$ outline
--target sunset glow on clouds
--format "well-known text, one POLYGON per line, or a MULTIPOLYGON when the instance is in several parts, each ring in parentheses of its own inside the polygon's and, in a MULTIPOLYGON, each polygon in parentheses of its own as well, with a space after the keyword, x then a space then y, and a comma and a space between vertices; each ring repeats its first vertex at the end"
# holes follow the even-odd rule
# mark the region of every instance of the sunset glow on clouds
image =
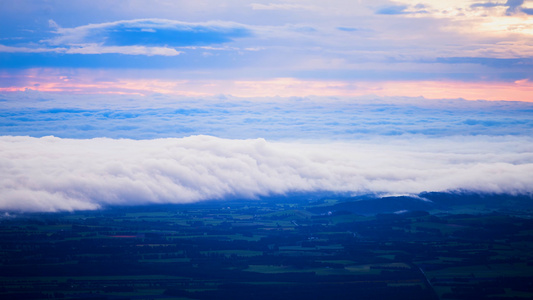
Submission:
POLYGON ((183 80, 131 79, 116 81, 86 82, 72 81, 66 77, 62 77, 36 81, 30 77, 27 85, 1 87, 0 91, 5 92, 25 91, 29 89, 46 92, 113 94, 128 94, 149 95, 153 93, 160 93, 187 96, 201 96, 221 94, 228 94, 240 97, 270 97, 282 95, 288 97, 305 95, 326 96, 359 96, 371 94, 379 96, 392 96, 399 95, 411 97, 423 97, 436 99, 443 98, 461 98, 471 100, 503 100, 533 102, 533 84, 527 80, 511 82, 499 82, 487 84, 481 83, 467 83, 455 81, 442 82, 436 81, 389 81, 385 82, 361 81, 350 82, 342 81, 330 81, 300 80, 292 78, 278 78, 262 81, 258 80, 250 81, 197 80, 193 81, 183 80))

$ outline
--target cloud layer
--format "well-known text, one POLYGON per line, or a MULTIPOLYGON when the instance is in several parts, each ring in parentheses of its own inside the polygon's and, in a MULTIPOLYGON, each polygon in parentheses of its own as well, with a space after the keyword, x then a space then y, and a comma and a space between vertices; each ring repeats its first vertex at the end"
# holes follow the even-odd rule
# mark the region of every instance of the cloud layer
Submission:
POLYGON ((339 98, 334 97, 280 98, 242 98, 226 97, 192 98, 158 95, 147 97, 99 95, 60 95, 27 92, 0 96, 0 135, 26 135, 38 137, 51 135, 64 138, 93 138, 100 137, 142 139, 207 135, 233 139, 264 138, 270 140, 305 140, 322 139, 347 140, 381 136, 419 135, 435 137, 459 135, 479 135, 496 136, 529 134, 533 128, 533 103, 453 100, 432 100, 420 98, 379 97, 339 98))
POLYGON ((186 203, 211 199, 248 198, 297 192, 327 191, 360 194, 375 193, 398 194, 414 194, 426 191, 452 191, 456 190, 492 193, 533 194, 533 139, 525 137, 473 137, 378 139, 346 143, 290 143, 268 142, 262 139, 232 140, 203 136, 195 136, 179 139, 160 139, 152 140, 102 139, 76 140, 51 137, 36 138, 2 136, 0 140, 0 210, 15 211, 50 211, 94 209, 107 205, 127 205, 157 203, 186 203))
POLYGON ((415 194, 425 191, 468 191, 494 193, 529 194, 533 193, 533 135, 533 104, 524 102, 497 102, 393 97, 389 98, 371 97, 347 98, 330 97, 260 98, 239 98, 223 96, 204 98, 192 98, 157 95, 149 97, 118 95, 61 95, 28 91, 23 93, 4 94, 0 98, 0 202, 0 210, 15 211, 51 211, 93 209, 108 205, 127 205, 157 203, 182 203, 214 199, 249 198, 298 192, 322 192, 364 194, 415 194))

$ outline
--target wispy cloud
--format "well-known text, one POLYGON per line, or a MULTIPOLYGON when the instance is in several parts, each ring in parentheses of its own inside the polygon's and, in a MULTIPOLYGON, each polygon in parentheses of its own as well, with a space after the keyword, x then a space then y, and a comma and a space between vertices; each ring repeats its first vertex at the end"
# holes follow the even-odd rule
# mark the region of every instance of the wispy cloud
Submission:
POLYGON ((68 49, 66 48, 46 48, 42 47, 38 48, 22 47, 16 47, 10 46, 0 45, 0 53, 4 52, 7 53, 45 53, 49 52, 64 53, 68 51, 68 49))
POLYGON ((77 45, 65 50, 64 53, 71 54, 111 54, 116 53, 120 54, 137 55, 144 55, 151 56, 155 55, 166 56, 175 56, 184 52, 175 50, 177 49, 166 47, 157 47, 135 46, 104 46, 97 44, 79 44, 77 45))

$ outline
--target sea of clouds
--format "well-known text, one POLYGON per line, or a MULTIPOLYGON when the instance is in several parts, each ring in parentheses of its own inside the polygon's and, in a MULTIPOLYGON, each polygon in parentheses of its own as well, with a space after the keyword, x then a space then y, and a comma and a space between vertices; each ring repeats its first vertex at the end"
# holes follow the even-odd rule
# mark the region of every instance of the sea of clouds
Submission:
POLYGON ((300 192, 327 192, 348 194, 413 195, 427 191, 465 191, 482 193, 533 194, 533 105, 529 103, 385 98, 294 98, 242 99, 222 97, 207 99, 173 99, 166 96, 143 97, 115 96, 57 96, 51 99, 39 94, 2 95, 0 102, 0 211, 68 211, 100 208, 110 205, 129 205, 159 203, 187 203, 206 200, 244 198, 249 199, 300 192), (179 130, 185 125, 190 131, 179 130))
POLYGON ((0 210, 15 211, 48 211, 96 209, 106 205, 126 205, 156 203, 186 203, 212 199, 249 198, 298 192, 314 192, 323 191, 359 194, 375 193, 396 194, 416 194, 426 191, 468 191, 486 193, 533 194, 533 138, 515 137, 454 137, 430 139, 417 137, 389 138, 352 142, 304 143, 269 142, 262 139, 237 140, 216 138, 209 136, 144 140, 98 138, 94 139, 65 139, 53 137, 36 138, 3 136, 0 140, 0 189, 1 193, 0 210))
POLYGON ((354 98, 317 97, 295 98, 238 98, 227 96, 204 98, 191 98, 162 95, 143 96, 83 95, 71 95, 49 94, 29 91, 25 93, 0 95, 0 135, 26 135, 39 137, 51 135, 64 138, 93 138, 97 137, 147 139, 204 135, 235 139, 264 138, 268 140, 351 140, 376 136, 419 135, 435 137, 459 135, 527 135, 533 128, 533 103, 511 102, 470 101, 458 99, 432 100, 421 98, 384 98, 371 96, 354 98))

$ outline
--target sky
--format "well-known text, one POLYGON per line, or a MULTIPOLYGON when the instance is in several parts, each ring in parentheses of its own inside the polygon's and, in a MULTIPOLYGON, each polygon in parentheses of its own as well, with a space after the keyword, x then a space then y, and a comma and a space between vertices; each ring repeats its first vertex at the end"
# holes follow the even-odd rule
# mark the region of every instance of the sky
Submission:
POLYGON ((0 61, 1 91, 22 91, 26 89, 72 93, 101 93, 142 94, 161 93, 191 96, 221 94, 246 97, 255 96, 357 96, 371 94, 382 96, 408 96, 412 97, 531 101, 533 62, 533 1, 519 0, 487 1, 435 1, 337 0, 327 1, 220 1, 120 0, 116 1, 90 0, 69 1, 59 0, 0 0, 0 61))
POLYGON ((491 1, 377 1, 214 1, 120 0, 114 1, 0 0, 0 212, 69 211, 151 203, 186 203, 205 200, 250 199, 301 192, 352 195, 417 195, 423 192, 464 192, 533 195, 533 38, 533 1, 517 0, 491 1))

